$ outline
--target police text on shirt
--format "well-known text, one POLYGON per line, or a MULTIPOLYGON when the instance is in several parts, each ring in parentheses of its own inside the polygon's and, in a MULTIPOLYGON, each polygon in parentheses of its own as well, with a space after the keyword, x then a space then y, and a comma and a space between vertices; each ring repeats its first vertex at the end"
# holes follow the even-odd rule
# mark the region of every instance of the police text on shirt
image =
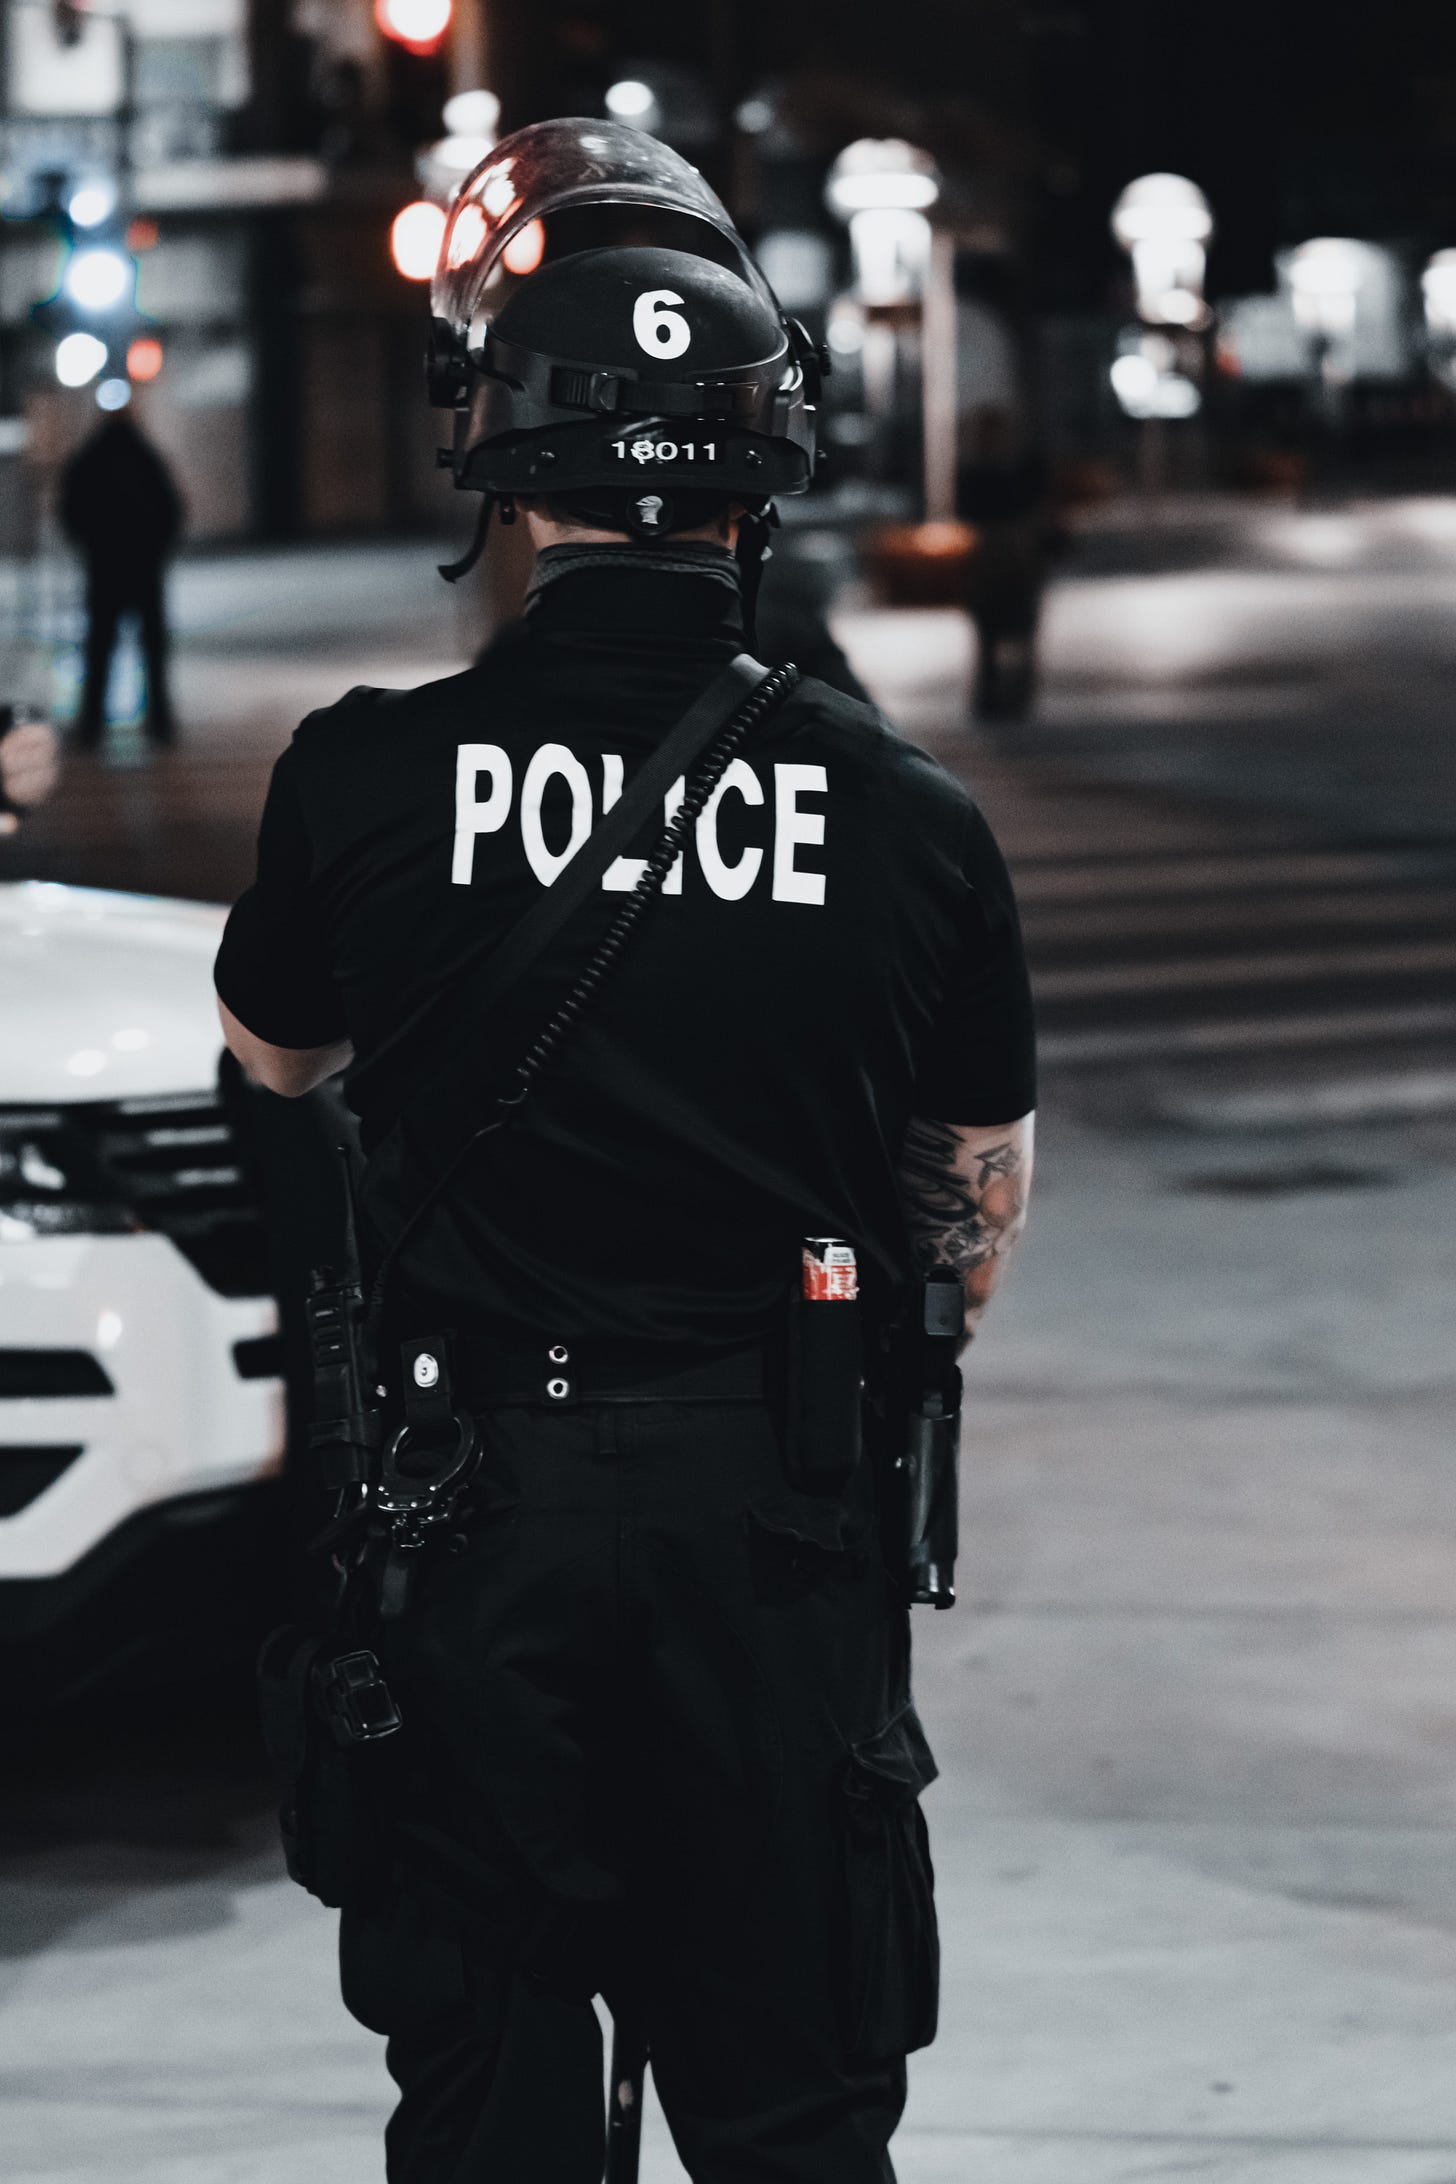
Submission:
MULTIPOLYGON (((586 840, 593 825, 594 796, 588 767, 563 743, 546 743, 532 755, 521 777, 518 800, 511 758, 500 745, 466 742, 458 747, 452 880, 457 885, 471 884, 477 838, 503 830, 515 809, 526 860, 542 885, 549 887, 586 840), (570 799, 570 837, 557 848, 546 843, 541 807, 550 783, 562 779, 570 799)), ((775 901, 823 906, 826 876, 798 865, 798 851, 825 843, 825 814, 800 807, 800 798, 827 792, 827 772, 823 765, 777 762, 773 768, 773 840, 768 876, 775 901)), ((719 814, 725 799, 736 798, 746 807, 765 806, 765 787, 746 761, 735 757, 719 780, 694 828, 694 848, 707 886, 725 901, 743 900, 765 872, 765 848, 747 843, 730 860, 719 841, 719 814)), ((630 892, 641 878, 645 860, 619 856, 606 870, 602 883, 605 890, 630 892)), ((605 752, 601 757, 603 814, 619 800, 623 785, 622 757, 605 752)), ((664 825, 681 805, 685 784, 680 777, 665 799, 664 825)), ((681 894, 683 859, 680 855, 663 888, 666 894, 681 894)))

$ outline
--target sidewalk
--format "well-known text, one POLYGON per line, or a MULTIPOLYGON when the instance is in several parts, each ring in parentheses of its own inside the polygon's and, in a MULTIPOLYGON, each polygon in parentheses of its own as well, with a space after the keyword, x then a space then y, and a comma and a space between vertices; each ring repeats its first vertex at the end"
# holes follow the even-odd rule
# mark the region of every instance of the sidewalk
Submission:
MULTIPOLYGON (((918 1698, 943 1775, 928 1797, 946 1957, 941 2039, 912 2063, 912 2100, 895 2153, 901 2184, 1103 2184, 1187 2174, 1217 2184, 1442 2184, 1456 2177, 1456 1943, 1456 1625, 1450 1582, 1456 1543, 1450 1235, 1456 1176, 1423 1177, 1392 1155, 1388 1183, 1289 1197, 1186 1189, 1214 1172, 1167 1146, 1112 1147, 1051 1118, 1027 1251, 969 1363, 962 1604, 948 1616, 917 1614, 918 1698)), ((675 2184, 680 2172, 655 2144, 647 2184, 675 2184)))
POLYGON ((931 1800, 947 1938, 947 2000, 941 2044, 918 2063, 900 2163, 903 2184, 1082 2184, 1189 2173, 1219 2184, 1445 2184, 1456 2172, 1456 2029, 1451 2022, 1456 1626, 1450 1603, 1456 1491, 1451 1458, 1453 1281, 1444 1248, 1456 1187, 1389 1163, 1390 1183, 1289 1197, 1187 1192, 1186 1154, 1088 1139, 1052 1126, 1028 1255, 970 1373, 965 1610, 918 1626, 921 1704, 946 1772, 931 1800))
MULTIPOLYGON (((948 1616, 917 1611, 918 1695, 943 1776, 929 1795, 945 1949, 943 2033, 912 2065, 912 2100, 896 2154, 901 2184, 1101 2184, 1195 2174, 1209 2184, 1448 2184, 1456 2174, 1456 1840, 1456 1618, 1451 1601, 1456 1482, 1450 1451, 1453 1175, 1418 1175, 1388 1142, 1375 1182, 1294 1196, 1253 1189, 1261 1156, 1211 1190, 1210 1153, 1112 1144, 1052 1115, 1026 1253, 970 1361, 962 1604, 948 1616)), ((332 1919, 278 1878, 261 1792, 186 1824, 181 1848, 142 1839, 36 1853, 11 1871, 5 1927, 17 1952, 43 1932, 49 1946, 9 1964, 0 2028, 11 2075, 3 2129, 12 2184, 363 2184, 383 2178, 379 2134, 389 2097, 378 2044, 344 2018, 332 1985, 332 1919)), ((653 2111, 643 2184, 679 2184, 680 2173, 653 2111)))

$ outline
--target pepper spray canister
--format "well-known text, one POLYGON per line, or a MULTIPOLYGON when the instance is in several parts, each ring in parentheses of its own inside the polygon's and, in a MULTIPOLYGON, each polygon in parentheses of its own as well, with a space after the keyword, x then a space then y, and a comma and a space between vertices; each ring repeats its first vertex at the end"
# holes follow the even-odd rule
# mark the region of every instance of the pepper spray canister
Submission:
POLYGON ((806 1302, 854 1303, 858 1301, 858 1266, 854 1247, 843 1239, 829 1238, 804 1239, 802 1250, 802 1293, 806 1302))
POLYGON ((858 1464, 862 1442, 863 1334, 856 1251, 850 1242, 830 1236, 803 1239, 800 1272, 791 1311, 787 1467, 790 1484, 810 1492, 842 1491, 858 1464))

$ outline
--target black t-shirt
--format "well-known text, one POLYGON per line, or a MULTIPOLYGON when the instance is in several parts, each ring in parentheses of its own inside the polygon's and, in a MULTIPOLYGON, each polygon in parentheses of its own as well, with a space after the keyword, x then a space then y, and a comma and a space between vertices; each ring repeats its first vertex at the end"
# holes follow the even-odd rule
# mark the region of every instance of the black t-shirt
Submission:
MULTIPOLYGON (((961 785, 864 705, 807 679, 743 748, 623 960, 509 1130, 475 1151, 402 1258, 401 1276, 420 1324, 486 1329, 507 1340, 608 1338, 710 1350, 756 1339, 768 1329, 806 1233, 843 1235, 891 1274, 908 1264, 895 1163, 912 1114, 963 1124, 1009 1122, 1034 1106, 1032 1011, 1010 882, 989 829, 961 785)), ((468 671, 408 692, 359 689, 304 722, 277 764, 260 831, 257 881, 231 913, 215 974, 222 999, 255 1035, 294 1048, 352 1038, 357 1061, 346 1086, 368 1149, 379 1145, 420 1072, 460 1067, 468 1000, 439 1009, 440 1037, 382 1053, 475 937, 507 933, 721 663, 744 645, 732 561, 628 551, 548 555, 527 617, 468 671)), ((496 1057, 514 1062, 568 989, 637 875, 622 859, 502 1010, 496 1057)), ((365 1192, 377 1244, 407 1212, 379 1160, 365 1192)), ((644 855, 662 829, 655 820, 635 848, 644 855)))

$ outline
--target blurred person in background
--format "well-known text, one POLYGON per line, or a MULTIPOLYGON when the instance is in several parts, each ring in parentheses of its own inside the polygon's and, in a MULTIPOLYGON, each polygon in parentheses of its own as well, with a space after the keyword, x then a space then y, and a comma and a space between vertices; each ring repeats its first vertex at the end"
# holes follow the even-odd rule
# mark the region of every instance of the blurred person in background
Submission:
POLYGON ((979 648, 972 708, 979 719, 1019 720, 1028 714, 1035 690, 1037 632, 1051 541, 1046 464, 1009 407, 989 403, 974 410, 966 422, 965 451, 957 472, 957 512, 977 533, 967 566, 966 607, 977 632, 979 648))
POLYGON ((63 472, 60 511, 63 528, 85 558, 87 585, 87 631, 84 687, 74 732, 82 745, 99 745, 105 733, 107 688, 122 616, 137 616, 146 672, 147 734, 158 745, 173 741, 176 731, 168 684, 168 642, 164 590, 166 564, 182 527, 183 505, 166 463, 125 409, 106 416, 70 459, 63 472))

